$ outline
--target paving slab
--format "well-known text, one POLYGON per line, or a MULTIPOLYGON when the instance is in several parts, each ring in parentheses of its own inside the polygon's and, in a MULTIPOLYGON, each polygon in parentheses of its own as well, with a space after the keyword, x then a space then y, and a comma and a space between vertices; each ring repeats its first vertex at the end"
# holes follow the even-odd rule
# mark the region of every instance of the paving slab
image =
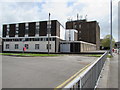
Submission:
POLYGON ((119 58, 118 58, 120 55, 119 55, 115 53, 113 53, 113 57, 108 59, 107 60, 104 66, 101 74, 101 78, 99 80, 97 88, 107 88, 105 89, 110 88, 114 89, 112 90, 117 89, 118 90, 119 86, 118 80, 120 79, 118 76, 118 64, 119 58))

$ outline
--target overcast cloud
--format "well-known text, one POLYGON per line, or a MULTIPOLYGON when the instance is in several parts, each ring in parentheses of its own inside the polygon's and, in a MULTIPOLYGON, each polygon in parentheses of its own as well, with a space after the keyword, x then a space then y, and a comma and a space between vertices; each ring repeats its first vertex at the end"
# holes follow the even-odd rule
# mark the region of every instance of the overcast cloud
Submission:
MULTIPOLYGON (((75 20, 76 18, 77 12, 80 16, 80 17, 85 18, 86 14, 87 15, 87 19, 88 21, 92 21, 94 20, 98 21, 101 29, 101 37, 102 39, 105 35, 110 34, 110 3, 109 1, 111 0, 57 0, 59 1, 55 0, 25 0, 27 1, 19 0, 0 0, 1 1, 0 6, 0 12, 1 10, 0 19, 0 25, 1 29, 0 31, 0 35, 1 37, 2 29, 2 25, 7 23, 11 23, 31 21, 36 21, 47 20, 48 18, 48 14, 50 11, 51 15, 51 19, 55 19, 59 20, 65 27, 65 22, 69 19, 67 18, 72 18, 72 20, 75 20)), ((117 42, 118 39, 118 0, 113 0, 113 36, 117 42)))

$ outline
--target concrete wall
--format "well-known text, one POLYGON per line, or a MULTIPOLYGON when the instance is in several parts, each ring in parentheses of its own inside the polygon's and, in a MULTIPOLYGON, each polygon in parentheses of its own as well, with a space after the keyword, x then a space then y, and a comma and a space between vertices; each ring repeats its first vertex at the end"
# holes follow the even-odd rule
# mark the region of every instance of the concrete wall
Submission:
POLYGON ((70 41, 77 41, 77 32, 78 34, 77 30, 71 29, 69 29, 65 31, 65 40, 70 41))
POLYGON ((96 46, 97 45, 88 43, 82 42, 81 42, 81 52, 94 51, 96 50, 96 46))
POLYGON ((82 52, 95 51, 96 49, 96 45, 94 44, 89 43, 81 41, 71 42, 73 41, 61 41, 60 46, 60 52, 65 52, 78 53, 82 52))
MULTIPOLYGON (((21 40, 21 42, 19 41, 14 41, 16 42, 12 41, 12 42, 4 42, 4 49, 3 47, 4 51, 23 51, 23 48, 25 44, 28 44, 29 45, 29 49, 26 49, 26 52, 48 52, 48 50, 46 46, 47 46, 48 42, 49 41, 27 41, 23 43, 21 40), (35 49, 35 44, 39 44, 39 46, 40 44, 39 49, 35 49), (15 44, 19 44, 19 49, 15 49, 15 44), (9 49, 6 49, 6 44, 9 44, 9 49)), ((55 41, 50 41, 51 47, 50 52, 55 52, 55 41)))

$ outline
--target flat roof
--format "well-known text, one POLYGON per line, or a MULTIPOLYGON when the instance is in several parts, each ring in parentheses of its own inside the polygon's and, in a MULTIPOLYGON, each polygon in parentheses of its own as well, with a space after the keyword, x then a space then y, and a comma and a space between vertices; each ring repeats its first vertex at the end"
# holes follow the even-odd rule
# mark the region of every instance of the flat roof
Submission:
POLYGON ((96 44, 86 42, 82 41, 60 41, 60 43, 83 43, 93 45, 97 46, 96 45, 96 44))

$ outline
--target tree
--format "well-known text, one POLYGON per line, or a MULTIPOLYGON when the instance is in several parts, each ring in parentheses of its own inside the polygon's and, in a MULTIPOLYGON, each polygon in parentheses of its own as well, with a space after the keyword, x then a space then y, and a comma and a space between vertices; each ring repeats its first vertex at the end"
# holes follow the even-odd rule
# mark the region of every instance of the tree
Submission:
MULTIPOLYGON (((110 44, 111 38, 110 40, 111 35, 106 35, 102 41, 101 44, 103 48, 104 46, 104 49, 110 49, 110 44)), ((113 48, 115 44, 115 41, 113 37, 112 39, 112 44, 113 48)))

